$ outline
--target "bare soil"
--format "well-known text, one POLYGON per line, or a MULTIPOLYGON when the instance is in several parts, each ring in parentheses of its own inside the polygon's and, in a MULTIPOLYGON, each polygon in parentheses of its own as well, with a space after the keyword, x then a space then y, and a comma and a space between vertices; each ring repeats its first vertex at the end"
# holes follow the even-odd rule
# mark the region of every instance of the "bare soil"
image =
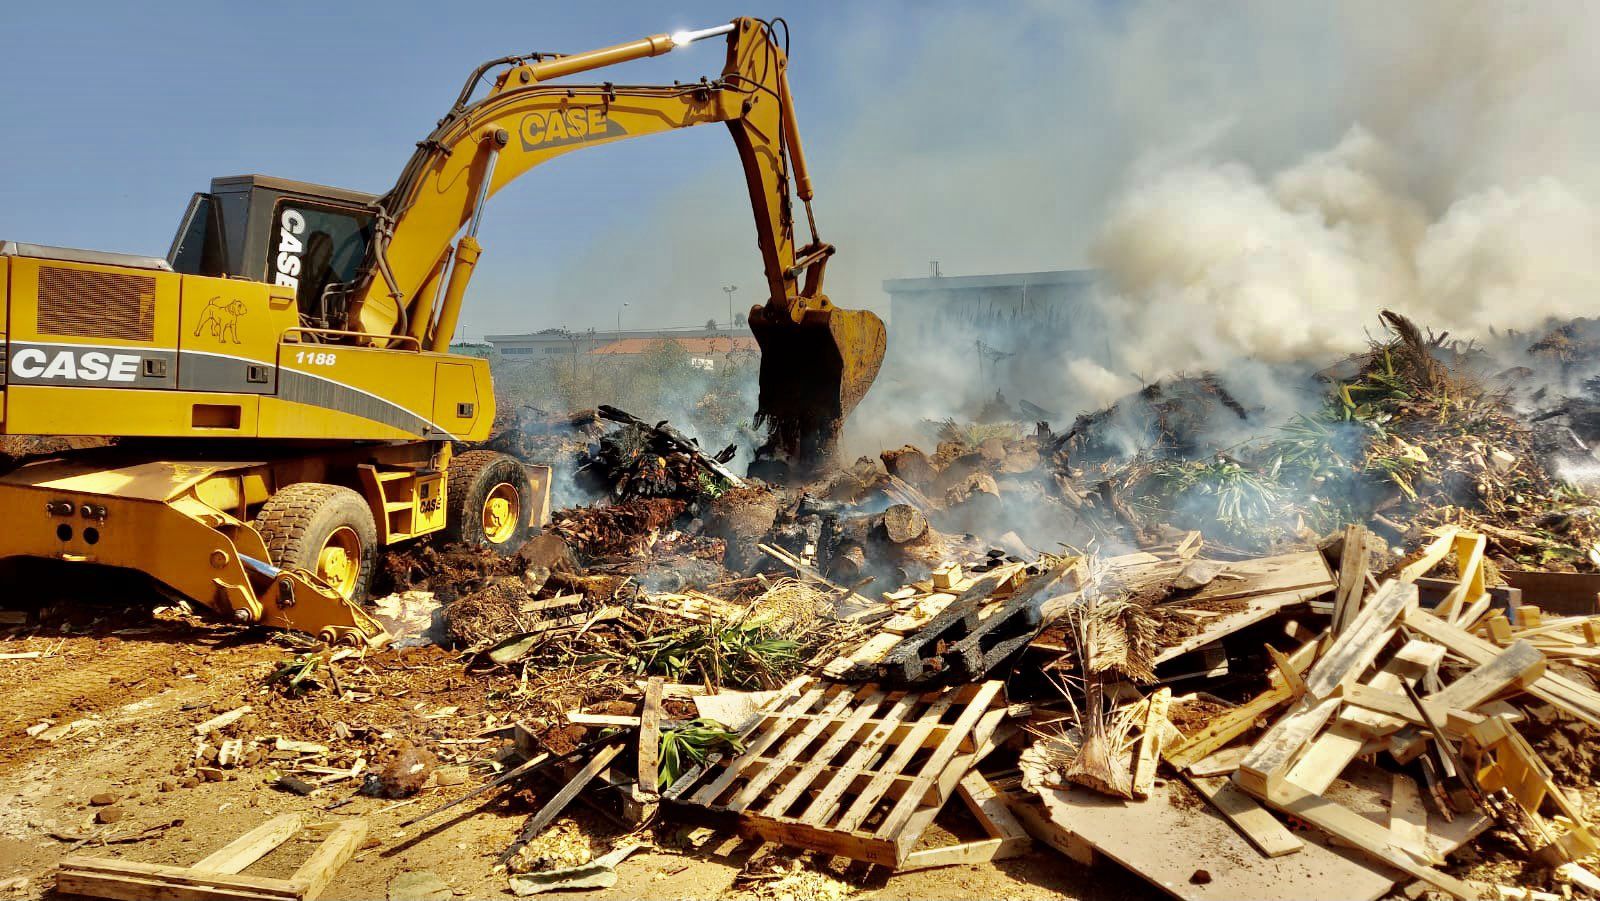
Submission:
MULTIPOLYGON (((151 623, 128 626, 129 619, 103 618, 83 632, 25 626, 0 632, 0 653, 43 652, 38 659, 0 659, 6 702, 0 710, 0 882, 28 878, 10 897, 51 896, 52 868, 68 852, 185 866, 278 813, 301 812, 309 825, 365 817, 371 826, 368 843, 340 872, 324 898, 384 898, 389 880, 406 871, 432 870, 462 898, 511 897, 505 878, 492 867, 537 802, 530 791, 479 806, 476 802, 409 830, 398 825, 410 816, 464 794, 493 776, 488 765, 503 742, 475 738, 487 725, 536 711, 513 676, 467 675, 455 655, 433 647, 391 651, 339 662, 344 701, 323 685, 296 699, 263 684, 266 677, 296 652, 269 641, 264 633, 163 615, 151 623), (307 797, 274 787, 280 760, 226 770, 223 781, 196 781, 194 725, 245 703, 255 709, 225 734, 245 739, 294 739, 328 745, 333 761, 360 756, 377 766, 403 740, 425 747, 445 765, 468 767, 465 785, 426 788, 412 799, 398 801, 357 794, 356 779, 334 783, 307 797), (113 825, 98 824, 91 796, 113 794, 124 817, 113 825), (52 742, 26 734, 29 727, 48 721, 57 726, 78 724, 52 742), (173 821, 181 822, 132 842, 124 840, 173 821)), ((1089 870, 1046 848, 994 865, 953 867, 889 876, 841 867, 851 895, 866 898, 1155 898, 1153 889, 1111 864, 1089 870)), ((669 823, 640 837, 647 847, 620 865, 616 887, 582 894, 591 898, 801 896, 787 881, 735 881, 752 848, 726 835, 691 849, 679 840, 685 828, 669 823)), ((581 834, 600 854, 622 836, 603 820, 577 807, 550 834, 581 834)), ((249 869, 254 874, 285 877, 310 854, 316 839, 305 837, 287 843, 249 869)))

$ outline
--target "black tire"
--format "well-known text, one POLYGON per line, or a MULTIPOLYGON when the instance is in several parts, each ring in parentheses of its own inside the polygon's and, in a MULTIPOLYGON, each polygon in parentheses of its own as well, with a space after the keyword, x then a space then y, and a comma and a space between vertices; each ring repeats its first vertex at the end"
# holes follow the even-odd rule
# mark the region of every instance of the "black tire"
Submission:
POLYGON ((282 488, 261 507, 253 524, 265 542, 273 564, 281 568, 296 567, 320 574, 319 557, 332 538, 343 529, 352 532, 359 543, 359 565, 346 595, 357 603, 366 600, 379 554, 377 532, 370 506, 360 494, 347 487, 321 483, 297 483, 282 488))
POLYGON ((447 540, 489 548, 503 555, 512 555, 531 537, 532 485, 520 462, 511 456, 493 451, 477 450, 458 454, 449 463, 447 493, 448 512, 444 534, 447 540), (507 486, 517 497, 515 525, 497 540, 485 532, 484 507, 501 486, 507 486))

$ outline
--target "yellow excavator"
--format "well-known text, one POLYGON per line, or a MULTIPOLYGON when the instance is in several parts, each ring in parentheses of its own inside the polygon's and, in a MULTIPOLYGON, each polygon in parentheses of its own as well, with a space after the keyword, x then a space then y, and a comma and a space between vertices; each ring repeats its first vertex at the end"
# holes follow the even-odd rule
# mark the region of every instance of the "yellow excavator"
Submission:
POLYGON ((742 18, 718 27, 650 37, 589 52, 504 57, 477 67, 438 126, 420 143, 392 190, 379 196, 256 175, 216 179, 191 201, 166 259, 5 242, 0 248, 3 434, 116 437, 114 445, 30 460, 0 475, 0 558, 41 558, 139 571, 174 593, 231 619, 309 632, 331 642, 381 643, 385 630, 361 609, 381 547, 434 533, 512 553, 548 513, 548 472, 497 453, 454 447, 488 438, 495 411, 488 362, 448 351, 479 254, 478 227, 488 198, 529 169, 568 152, 670 129, 723 122, 738 146, 770 294, 747 318, 762 350, 758 417, 770 426, 769 452, 803 460, 825 453, 875 377, 887 343, 883 323, 871 312, 837 309, 821 291, 831 246, 818 239, 780 35, 781 22, 742 18), (560 79, 726 35, 727 59, 719 78, 674 86, 572 85, 560 79), (810 240, 797 247, 792 197, 804 205, 810 240), (493 72, 492 86, 475 98, 478 83, 493 72))

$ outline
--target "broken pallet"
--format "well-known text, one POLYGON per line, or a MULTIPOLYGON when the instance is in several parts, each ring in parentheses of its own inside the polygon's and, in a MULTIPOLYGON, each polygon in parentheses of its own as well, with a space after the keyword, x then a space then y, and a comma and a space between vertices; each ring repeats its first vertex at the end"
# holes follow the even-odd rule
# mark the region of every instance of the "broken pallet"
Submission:
POLYGON ((929 691, 897 691, 875 685, 810 684, 796 700, 767 709, 744 736, 745 751, 729 759, 715 759, 686 773, 663 794, 663 801, 684 810, 732 820, 741 834, 893 867, 906 863, 918 840, 979 759, 993 749, 995 734, 1006 714, 999 681, 929 691))

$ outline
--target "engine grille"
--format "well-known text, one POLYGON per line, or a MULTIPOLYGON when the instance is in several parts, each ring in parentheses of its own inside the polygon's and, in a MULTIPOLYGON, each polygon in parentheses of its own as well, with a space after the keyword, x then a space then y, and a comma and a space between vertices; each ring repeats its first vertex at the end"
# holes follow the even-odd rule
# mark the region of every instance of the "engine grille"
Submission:
POLYGON ((40 266, 39 274, 37 329, 40 334, 82 337, 97 337, 139 341, 153 341, 156 279, 152 277, 40 266))

